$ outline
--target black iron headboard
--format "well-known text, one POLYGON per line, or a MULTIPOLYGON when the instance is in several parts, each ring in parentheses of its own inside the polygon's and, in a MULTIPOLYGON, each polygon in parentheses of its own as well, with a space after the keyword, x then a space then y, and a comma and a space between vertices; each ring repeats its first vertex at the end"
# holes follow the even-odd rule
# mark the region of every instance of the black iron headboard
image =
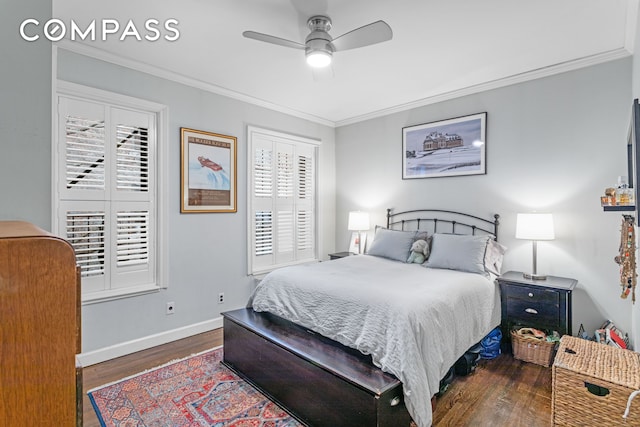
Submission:
POLYGON ((496 241, 498 237, 499 214, 493 215, 493 220, 485 219, 474 215, 453 211, 437 209, 426 209, 412 210, 392 213, 392 209, 387 209, 387 228, 392 229, 410 229, 420 230, 430 226, 433 233, 438 232, 438 225, 447 224, 447 230, 440 230, 439 232, 455 233, 460 234, 460 227, 467 232, 463 234, 470 234, 474 235, 479 231, 494 236, 496 241))

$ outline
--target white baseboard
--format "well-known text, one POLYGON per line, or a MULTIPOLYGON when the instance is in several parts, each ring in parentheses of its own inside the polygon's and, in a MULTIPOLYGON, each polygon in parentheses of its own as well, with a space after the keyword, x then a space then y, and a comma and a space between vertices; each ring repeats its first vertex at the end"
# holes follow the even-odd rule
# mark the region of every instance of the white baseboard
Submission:
POLYGON ((223 319, 220 317, 214 319, 163 332, 138 339, 126 342, 80 354, 77 357, 82 367, 85 367, 130 354, 153 347, 198 334, 223 327, 223 319))

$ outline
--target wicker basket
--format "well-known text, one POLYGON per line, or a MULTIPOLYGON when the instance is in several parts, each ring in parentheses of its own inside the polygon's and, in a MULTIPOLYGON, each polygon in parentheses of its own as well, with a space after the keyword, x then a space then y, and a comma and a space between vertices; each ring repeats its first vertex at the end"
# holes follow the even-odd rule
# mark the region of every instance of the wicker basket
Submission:
POLYGON ((519 335, 516 331, 511 331, 511 338, 513 354, 514 358, 522 361, 529 362, 547 367, 551 366, 554 355, 554 351, 556 346, 556 342, 549 342, 528 336, 519 335))
POLYGON ((640 354, 629 350, 624 350, 570 336, 563 336, 552 368, 553 386, 552 409, 553 425, 566 426, 640 426, 640 396, 632 401, 628 418, 623 418, 629 397, 633 391, 640 389, 640 354))

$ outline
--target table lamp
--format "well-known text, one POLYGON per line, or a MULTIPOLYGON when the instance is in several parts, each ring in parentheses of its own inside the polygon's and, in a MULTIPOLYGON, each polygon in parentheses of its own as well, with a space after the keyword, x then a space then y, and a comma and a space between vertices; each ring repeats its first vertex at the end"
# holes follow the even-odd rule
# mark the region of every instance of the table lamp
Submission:
POLYGON ((369 214, 366 212, 357 211, 349 212, 348 225, 348 230, 358 232, 358 253, 362 255, 362 231, 369 230, 370 226, 369 214))
POLYGON ((554 226, 552 214, 548 213, 518 213, 516 224, 516 238, 521 239, 532 240, 533 250, 533 258, 532 262, 533 270, 531 274, 526 273, 522 274, 525 278, 535 280, 545 280, 548 276, 537 274, 537 241, 542 240, 552 240, 555 238, 554 231, 554 226))

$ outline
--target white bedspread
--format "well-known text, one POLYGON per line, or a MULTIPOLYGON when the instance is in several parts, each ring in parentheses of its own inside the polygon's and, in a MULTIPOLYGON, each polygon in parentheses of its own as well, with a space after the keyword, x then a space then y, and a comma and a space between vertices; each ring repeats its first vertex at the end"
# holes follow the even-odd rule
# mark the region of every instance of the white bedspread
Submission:
POLYGON ((249 302, 255 311, 267 311, 287 319, 371 356, 376 366, 394 375, 402 382, 407 409, 419 427, 431 427, 432 417, 430 399, 439 389, 439 383, 449 369, 462 354, 500 323, 500 300, 498 287, 493 281, 478 274, 438 269, 431 269, 415 264, 407 264, 367 255, 359 255, 321 263, 283 268, 268 274, 256 288, 249 302))

